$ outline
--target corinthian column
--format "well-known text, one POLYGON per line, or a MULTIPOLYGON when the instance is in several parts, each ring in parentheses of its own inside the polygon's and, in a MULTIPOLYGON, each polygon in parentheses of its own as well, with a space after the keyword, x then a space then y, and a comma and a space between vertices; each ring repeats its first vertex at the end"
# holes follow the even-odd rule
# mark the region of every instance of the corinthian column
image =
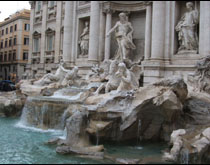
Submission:
POLYGON ((99 1, 91 1, 91 7, 90 24, 90 36, 89 51, 88 60, 94 62, 98 62, 99 46, 99 32, 100 28, 99 24, 100 20, 100 12, 99 1))
POLYGON ((32 59, 30 58, 32 58, 33 46, 33 31, 34 19, 35 7, 34 3, 36 2, 31 1, 29 2, 31 6, 30 19, 30 30, 29 45, 29 51, 28 64, 31 64, 32 63, 32 59))
POLYGON ((74 1, 65 1, 65 8, 64 25, 64 30, 63 47, 63 58, 64 62, 70 62, 71 60, 72 43, 72 33, 73 23, 72 25, 73 17, 73 7, 74 1))
MULTIPOLYGON (((112 22, 112 12, 109 8, 106 12, 106 34, 108 33, 111 28, 112 22)), ((105 39, 105 60, 109 59, 110 57, 110 52, 111 40, 111 36, 107 37, 105 39)))
POLYGON ((145 54, 144 52, 145 56, 145 60, 146 60, 150 59, 151 55, 151 40, 152 24, 152 10, 151 3, 149 3, 148 5, 147 3, 146 12, 146 18, 145 33, 145 54))
POLYGON ((46 45, 46 35, 47 19, 47 10, 48 6, 46 1, 42 1, 43 3, 43 7, 42 20, 41 35, 41 47, 40 52, 41 54, 40 63, 43 63, 41 64, 45 63, 45 53, 46 47, 45 49, 46 45))
POLYGON ((210 55, 210 2, 208 1, 200 1, 200 28, 199 26, 200 30, 199 49, 199 54, 203 55, 207 56, 205 55, 210 55))
POLYGON ((164 1, 153 1, 153 13, 152 18, 153 16, 152 23, 152 50, 151 55, 152 59, 157 60, 162 60, 164 57, 164 47, 165 25, 165 10, 166 2, 164 1))

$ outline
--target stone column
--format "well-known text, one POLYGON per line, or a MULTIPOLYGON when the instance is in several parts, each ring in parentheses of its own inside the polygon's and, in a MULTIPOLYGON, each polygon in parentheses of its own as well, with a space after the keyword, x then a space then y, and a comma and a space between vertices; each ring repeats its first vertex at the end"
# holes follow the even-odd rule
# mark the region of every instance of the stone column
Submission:
POLYGON ((30 3, 31 7, 30 18, 30 32, 29 36, 30 34, 29 39, 29 51, 28 64, 31 64, 32 60, 31 57, 32 59, 33 45, 33 32, 34 18, 35 12, 34 3, 36 2, 30 1, 31 5, 30 3))
POLYGON ((165 3, 167 2, 163 1, 154 1, 153 3, 152 28, 152 45, 151 58, 154 60, 162 60, 164 56, 164 47, 165 41, 164 43, 165 29, 165 3))
POLYGON ((105 42, 105 60, 109 59, 110 57, 111 42, 111 36, 107 37, 106 38, 106 33, 107 35, 110 29, 111 29, 112 23, 112 12, 110 9, 106 11, 106 27, 105 42))
POLYGON ((151 3, 149 3, 148 5, 147 3, 146 12, 146 18, 145 33, 145 49, 144 53, 145 59, 146 60, 150 59, 151 55, 151 41, 152 25, 152 10, 151 3))
POLYGON ((205 56, 210 55, 210 2, 208 1, 200 1, 200 28, 199 26, 200 30, 199 43, 199 53, 200 55, 204 55, 205 56))
POLYGON ((56 14, 57 12, 56 19, 56 26, 55 41, 55 45, 54 43, 55 48, 54 63, 58 63, 59 62, 60 48, 61 31, 61 27, 62 15, 62 1, 56 1, 57 5, 57 9, 56 14))
POLYGON ((172 21, 171 15, 172 7, 171 9, 172 4, 171 6, 171 1, 166 1, 165 4, 166 2, 166 7, 165 22, 165 51, 164 55, 165 53, 164 57, 165 63, 167 59, 167 62, 171 61, 170 60, 171 55, 170 57, 171 50, 170 52, 171 48, 171 33, 172 33, 171 29, 172 21))
POLYGON ((98 28, 100 28, 99 24, 100 20, 100 12, 99 1, 91 1, 91 8, 90 25, 90 36, 89 51, 88 60, 94 63, 98 62, 99 46, 99 33, 100 29, 98 28))
POLYGON ((71 60, 72 43, 72 28, 73 24, 72 26, 73 16, 73 5, 74 1, 65 1, 65 8, 64 25, 64 29, 63 46, 63 58, 64 62, 70 62, 71 60))
POLYGON ((70 62, 72 63, 76 63, 75 62, 77 55, 76 48, 78 44, 76 43, 76 39, 77 29, 78 31, 77 26, 77 7, 76 5, 77 1, 72 1, 74 2, 72 15, 72 42, 71 46, 72 44, 71 51, 71 58, 70 62))
POLYGON ((105 15, 101 10, 100 15, 100 28, 99 43, 99 60, 100 62, 103 61, 104 57, 105 45, 105 33, 106 17, 105 15))
POLYGON ((48 8, 47 1, 42 1, 42 6, 43 4, 42 9, 42 20, 41 35, 41 47, 40 51, 41 55, 40 63, 43 63, 41 64, 45 63, 44 61, 45 53, 46 47, 45 49, 46 43, 46 32, 47 16, 47 10, 48 8))

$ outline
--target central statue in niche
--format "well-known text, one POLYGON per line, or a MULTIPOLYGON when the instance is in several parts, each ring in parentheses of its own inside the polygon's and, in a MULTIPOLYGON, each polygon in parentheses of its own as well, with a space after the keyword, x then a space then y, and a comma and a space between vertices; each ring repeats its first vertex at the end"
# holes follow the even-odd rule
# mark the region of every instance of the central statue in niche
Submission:
POLYGON ((80 39, 79 43, 81 51, 81 55, 83 56, 88 55, 89 43, 89 22, 87 21, 85 21, 85 28, 83 30, 82 34, 80 35, 80 39))
POLYGON ((133 42, 132 40, 133 31, 134 31, 132 26, 130 22, 128 22, 126 14, 122 12, 122 13, 119 14, 120 21, 118 21, 112 29, 108 32, 107 37, 109 37, 111 33, 115 31, 115 37, 117 41, 118 45, 118 50, 116 55, 115 56, 115 60, 120 60, 122 63, 126 58, 127 60, 130 54, 131 50, 132 49, 136 49, 136 47, 133 42))
POLYGON ((186 51, 192 50, 197 51, 198 49, 198 41, 197 30, 197 26, 199 22, 199 15, 197 10, 192 8, 194 6, 192 2, 187 2, 189 3, 186 3, 187 12, 186 12, 178 23, 175 29, 178 33, 179 46, 179 50, 177 51, 188 50, 186 51))

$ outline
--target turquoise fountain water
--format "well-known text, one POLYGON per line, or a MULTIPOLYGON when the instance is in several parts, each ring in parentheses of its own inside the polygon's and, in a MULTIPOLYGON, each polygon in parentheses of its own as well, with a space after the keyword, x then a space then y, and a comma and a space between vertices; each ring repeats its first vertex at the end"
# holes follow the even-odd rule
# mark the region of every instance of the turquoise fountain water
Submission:
MULTIPOLYGON (((63 136, 64 131, 54 131, 56 130, 42 131, 43 130, 27 127, 21 127, 18 123, 20 119, 16 119, 0 118, 0 164, 31 164, 33 163, 38 164, 42 164, 40 163, 47 164, 51 163, 54 164, 61 164, 69 163, 73 164, 94 163, 113 163, 109 160, 97 160, 85 158, 78 157, 69 155, 60 155, 55 152, 55 147, 46 145, 45 142, 54 137, 63 136)), ((125 144, 121 145, 117 144, 105 144, 106 154, 116 158, 126 158, 143 159, 144 162, 161 162, 161 150, 167 146, 164 144, 149 144, 135 145, 125 144)))

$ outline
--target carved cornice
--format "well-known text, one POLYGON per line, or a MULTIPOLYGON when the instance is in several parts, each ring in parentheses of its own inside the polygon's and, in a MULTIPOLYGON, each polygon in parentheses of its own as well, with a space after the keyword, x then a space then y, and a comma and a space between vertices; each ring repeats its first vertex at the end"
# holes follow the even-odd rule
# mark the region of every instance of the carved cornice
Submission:
POLYGON ((89 13, 90 11, 90 6, 86 6, 85 8, 81 8, 81 6, 77 11, 77 13, 80 14, 89 13))
POLYGON ((145 1, 143 2, 145 6, 147 6, 152 5, 152 1, 145 1))
POLYGON ((138 11, 145 10, 147 5, 151 3, 151 1, 147 2, 143 1, 138 1, 135 3, 123 3, 111 2, 107 1, 103 3, 103 8, 104 12, 109 11, 109 10, 113 12, 116 11, 122 11, 126 12, 127 10, 127 12, 138 11))
POLYGON ((48 1, 42 1, 43 4, 48 4, 48 1))
POLYGON ((111 9, 111 2, 107 2, 105 6, 103 8, 103 4, 102 3, 100 4, 102 9, 104 13, 109 14, 111 14, 115 12, 115 11, 111 9))

